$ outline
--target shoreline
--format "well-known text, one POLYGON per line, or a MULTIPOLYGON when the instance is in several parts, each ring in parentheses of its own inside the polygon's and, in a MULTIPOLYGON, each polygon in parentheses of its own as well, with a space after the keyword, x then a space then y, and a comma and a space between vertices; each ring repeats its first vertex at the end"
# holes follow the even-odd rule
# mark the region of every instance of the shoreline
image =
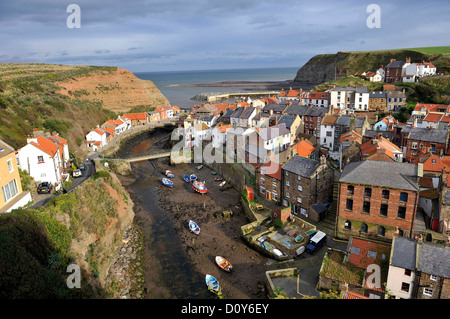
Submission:
POLYGON ((178 85, 178 87, 234 87, 253 88, 257 87, 274 88, 282 88, 291 86, 294 82, 291 80, 286 80, 282 81, 225 81, 205 83, 191 84, 178 85))

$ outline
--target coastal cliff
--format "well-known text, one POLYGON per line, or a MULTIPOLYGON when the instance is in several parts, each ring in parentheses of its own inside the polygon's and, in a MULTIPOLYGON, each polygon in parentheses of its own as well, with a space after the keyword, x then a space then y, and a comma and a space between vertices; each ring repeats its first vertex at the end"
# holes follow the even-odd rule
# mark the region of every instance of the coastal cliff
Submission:
POLYGON ((123 112, 127 112, 135 106, 148 105, 156 107, 161 106, 170 106, 169 101, 162 94, 152 81, 139 79, 131 72, 121 68, 117 68, 111 72, 96 73, 59 83, 57 84, 62 88, 59 92, 73 98, 81 95, 85 99, 95 102, 101 102, 104 108, 118 113, 123 112))
POLYGON ((430 61, 438 67, 438 72, 450 72, 450 53, 434 53, 430 54, 411 49, 400 49, 398 50, 369 51, 351 52, 338 52, 334 54, 322 54, 314 56, 304 65, 299 69, 293 83, 296 87, 300 87, 304 89, 310 89, 320 84, 353 75, 358 72, 376 71, 382 65, 386 66, 392 58, 398 60, 404 60, 409 56, 412 62, 430 61))

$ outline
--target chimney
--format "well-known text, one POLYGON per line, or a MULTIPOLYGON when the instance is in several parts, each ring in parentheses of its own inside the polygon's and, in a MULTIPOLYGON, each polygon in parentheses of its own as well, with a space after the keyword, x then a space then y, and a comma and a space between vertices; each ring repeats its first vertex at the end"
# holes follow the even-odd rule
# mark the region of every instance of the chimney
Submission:
POLYGON ((418 164, 417 169, 417 176, 419 177, 423 177, 423 163, 418 163, 417 166, 418 164))
POLYGON ((406 58, 405 62, 407 63, 411 63, 411 58, 409 57, 407 58, 406 58))
POLYGON ((393 58, 391 58, 390 61, 390 63, 395 62, 393 61, 397 61, 393 58))

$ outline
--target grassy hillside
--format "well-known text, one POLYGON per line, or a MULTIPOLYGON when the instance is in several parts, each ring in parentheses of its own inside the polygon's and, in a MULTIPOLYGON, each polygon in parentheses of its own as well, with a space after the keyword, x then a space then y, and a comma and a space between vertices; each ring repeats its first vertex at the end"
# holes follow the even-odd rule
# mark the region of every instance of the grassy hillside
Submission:
POLYGON ((51 131, 55 130, 59 132, 62 137, 68 139, 71 152, 79 149, 83 142, 85 134, 99 123, 105 121, 111 116, 116 116, 112 112, 103 110, 101 102, 93 102, 86 100, 81 97, 73 99, 57 92, 59 90, 58 83, 70 79, 74 79, 94 73, 109 73, 117 69, 112 67, 76 66, 37 64, 0 64, 0 138, 16 148, 26 145, 26 136, 31 134, 34 128, 51 131))

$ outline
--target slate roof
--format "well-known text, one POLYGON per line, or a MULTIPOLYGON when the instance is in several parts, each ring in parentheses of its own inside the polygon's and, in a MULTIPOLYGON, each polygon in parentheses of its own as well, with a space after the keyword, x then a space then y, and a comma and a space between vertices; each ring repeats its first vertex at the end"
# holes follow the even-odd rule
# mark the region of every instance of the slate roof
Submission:
POLYGON ((445 144, 447 140, 448 132, 447 130, 432 129, 426 128, 413 128, 410 133, 407 139, 422 141, 432 142, 445 144))
POLYGON ((364 87, 336 87, 331 90, 332 91, 353 91, 357 93, 367 93, 369 92, 368 87, 362 86, 364 87))
POLYGON ((248 119, 254 111, 257 108, 253 107, 247 107, 242 113, 240 117, 242 119, 248 119))
POLYGON ((314 210, 315 212, 319 214, 326 211, 327 210, 327 206, 321 202, 317 202, 319 203, 315 203, 311 205, 310 204, 310 208, 314 210))
POLYGON ((286 127, 286 128, 290 129, 296 118, 296 116, 292 115, 284 115, 278 120, 278 124, 285 123, 286 127))
MULTIPOLYGON (((350 123, 352 119, 352 117, 350 116, 342 116, 336 121, 336 125, 347 126, 345 127, 350 127, 350 123)), ((365 118, 360 117, 362 118, 353 118, 355 121, 355 127, 357 127, 358 128, 363 126, 365 119, 365 118)))
POLYGON ((226 111, 222 116, 222 118, 230 118, 232 114, 233 114, 235 110, 232 110, 230 109, 226 111))
POLYGON ((396 162, 390 162, 365 160, 363 161, 348 163, 345 167, 339 181, 348 183, 357 184, 370 185, 391 188, 414 191, 419 191, 417 172, 417 164, 402 163, 396 162))
POLYGON ((370 92, 369 94, 369 98, 386 98, 387 96, 386 92, 370 92))
POLYGON ((427 274, 435 275, 441 277, 450 278, 450 249, 444 246, 431 244, 432 243, 423 243, 419 244, 417 269, 427 274))
POLYGON ((293 115, 297 115, 302 116, 307 112, 309 107, 305 105, 291 105, 285 110, 285 114, 293 115))
POLYGON ((404 61, 392 61, 394 62, 390 62, 386 67, 387 68, 402 68, 405 63, 404 61))
POLYGON ((328 111, 328 109, 323 107, 318 107, 312 106, 314 107, 310 107, 304 115, 310 116, 321 117, 325 116, 328 111))
POLYGON ((301 176, 304 177, 310 178, 316 170, 320 165, 321 164, 317 161, 307 158, 296 155, 296 156, 292 157, 282 168, 283 171, 287 171, 301 176))
POLYGON ((288 134, 291 132, 285 127, 287 126, 283 123, 265 128, 260 129, 257 133, 262 139, 266 141, 286 134, 288 134))
POLYGON ((397 267, 411 270, 415 270, 416 256, 416 240, 400 236, 398 237, 393 237, 393 240, 391 252, 391 264, 397 267))
POLYGON ((243 113, 244 109, 243 107, 240 107, 236 108, 232 115, 229 117, 234 118, 240 118, 241 114, 243 113))

